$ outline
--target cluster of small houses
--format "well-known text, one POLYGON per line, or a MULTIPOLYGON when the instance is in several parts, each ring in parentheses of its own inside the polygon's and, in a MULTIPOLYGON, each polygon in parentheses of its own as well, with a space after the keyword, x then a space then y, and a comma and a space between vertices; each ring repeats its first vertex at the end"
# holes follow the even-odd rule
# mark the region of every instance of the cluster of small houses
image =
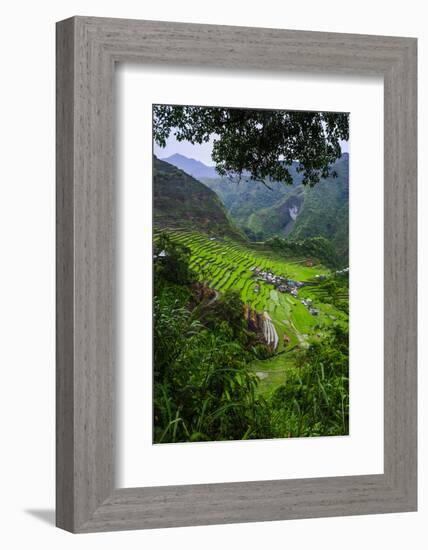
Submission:
MULTIPOLYGON (((288 293, 295 298, 298 298, 298 289, 304 285, 304 283, 273 274, 271 271, 264 271, 257 267, 249 268, 253 273, 252 277, 257 281, 262 281, 268 284, 272 284, 279 292, 288 293)), ((305 306, 312 315, 316 316, 319 314, 319 310, 313 307, 311 299, 300 299, 301 303, 305 306)), ((260 285, 256 284, 254 288, 254 293, 260 293, 260 285)))
POLYGON ((301 299, 301 303, 307 308, 312 315, 316 316, 319 314, 319 310, 313 307, 312 304, 312 300, 308 298, 306 299, 301 299))
POLYGON ((345 267, 347 268, 344 268, 335 272, 335 275, 339 275, 339 276, 343 275, 347 275, 349 272, 349 267, 345 267))

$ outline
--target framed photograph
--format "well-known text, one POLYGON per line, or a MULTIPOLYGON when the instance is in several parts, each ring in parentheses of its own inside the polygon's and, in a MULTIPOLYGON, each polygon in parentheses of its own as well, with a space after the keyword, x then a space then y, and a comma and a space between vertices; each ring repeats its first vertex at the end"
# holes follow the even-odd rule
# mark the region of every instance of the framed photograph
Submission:
POLYGON ((349 302, 348 213, 349 191, 349 113, 342 113, 154 104, 153 109, 154 150, 160 157, 164 149, 172 153, 163 160, 153 155, 153 315, 154 319, 153 364, 153 443, 202 442, 349 435, 349 349, 348 334, 349 302), (181 147, 189 148, 195 159, 178 153, 181 147), (217 161, 215 166, 203 164, 205 159, 217 161), (306 167, 295 158, 310 159, 306 167))
POLYGON ((416 237, 416 39, 82 17, 76 17, 57 23, 57 525, 73 533, 412 511, 417 508, 416 237))

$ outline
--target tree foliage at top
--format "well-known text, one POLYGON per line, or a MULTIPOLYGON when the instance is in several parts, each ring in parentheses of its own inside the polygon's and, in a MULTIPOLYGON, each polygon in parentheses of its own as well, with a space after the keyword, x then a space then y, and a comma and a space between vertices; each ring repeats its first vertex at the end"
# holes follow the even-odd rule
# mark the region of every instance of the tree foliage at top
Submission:
POLYGON ((330 167, 341 155, 340 140, 349 140, 349 117, 346 113, 268 110, 255 110, 231 108, 188 106, 156 105, 153 108, 153 138, 159 146, 165 147, 167 140, 172 133, 178 141, 188 141, 194 144, 206 143, 213 137, 212 159, 220 176, 239 182, 243 175, 254 181, 259 181, 268 186, 267 181, 280 181, 290 184, 294 183, 289 168, 294 161, 298 161, 298 171, 303 173, 303 184, 313 186, 321 179, 335 174, 330 167))

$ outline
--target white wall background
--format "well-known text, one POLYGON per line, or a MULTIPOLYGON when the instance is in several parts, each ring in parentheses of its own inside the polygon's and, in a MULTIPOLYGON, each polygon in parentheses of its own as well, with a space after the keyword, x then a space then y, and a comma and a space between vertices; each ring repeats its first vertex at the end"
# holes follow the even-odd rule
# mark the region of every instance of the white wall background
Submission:
MULTIPOLYGON (((74 536, 53 528, 54 484, 54 92, 54 22, 74 14, 313 30, 415 36, 419 38, 420 213, 420 281, 428 277, 427 257, 423 236, 428 224, 423 214, 428 205, 428 194, 424 176, 427 172, 428 114, 426 99, 428 92, 428 33, 424 3, 419 0, 408 0, 404 3, 389 0, 344 2, 335 0, 298 2, 266 0, 259 4, 246 0, 202 2, 198 0, 151 2, 100 0, 38 1, 15 0, 3 5, 0 24, 1 58, 0 112, 1 190, 0 213, 1 264, 0 275, 0 361, 2 377, 0 388, 0 459, 1 463, 0 516, 1 520, 0 541, 3 548, 35 547, 44 549, 151 548, 230 548, 237 545, 250 549, 268 546, 309 549, 412 548, 426 548, 426 524, 428 520, 428 487, 426 471, 422 466, 428 462, 427 431, 428 404, 424 398, 427 388, 428 373, 421 367, 419 384, 420 404, 420 508, 419 513, 174 529, 140 532, 112 533, 74 536)), ((427 316, 421 307, 420 335, 428 331, 427 316)), ((426 303, 427 289, 421 284, 419 294, 422 304, 426 303)), ((427 363, 427 353, 421 344, 420 365, 427 363)))

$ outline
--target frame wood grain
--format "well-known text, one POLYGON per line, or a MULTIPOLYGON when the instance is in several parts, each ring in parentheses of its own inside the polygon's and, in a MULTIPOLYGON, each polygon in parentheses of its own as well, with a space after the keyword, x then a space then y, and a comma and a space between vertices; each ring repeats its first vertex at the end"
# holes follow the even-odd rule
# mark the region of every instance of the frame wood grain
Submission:
POLYGON ((76 17, 57 23, 57 451, 57 526, 73 532, 85 532, 288 519, 295 518, 414 511, 417 505, 416 342, 416 167, 416 40, 411 38, 341 34, 82 17, 76 17), (115 265, 115 216, 113 102, 114 67, 117 62, 211 67, 257 71, 307 71, 381 75, 384 79, 384 178, 385 196, 384 337, 384 474, 326 478, 120 489, 114 487, 115 432, 114 413, 115 328, 114 323, 115 265))

